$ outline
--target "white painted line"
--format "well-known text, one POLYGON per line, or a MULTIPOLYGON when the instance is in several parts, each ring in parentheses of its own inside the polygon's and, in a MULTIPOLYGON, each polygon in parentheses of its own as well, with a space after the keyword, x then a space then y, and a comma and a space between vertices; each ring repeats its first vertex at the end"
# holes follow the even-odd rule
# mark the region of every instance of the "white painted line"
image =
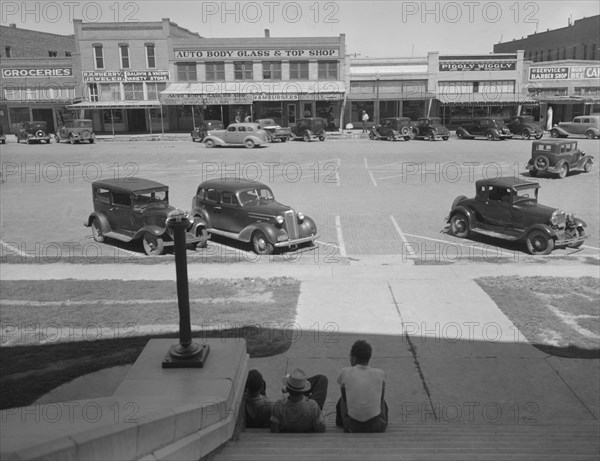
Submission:
POLYGON ((319 240, 315 240, 315 243, 326 247, 329 246, 340 249, 339 248, 339 245, 336 244, 331 242, 323 242, 319 240))
POLYGON ((369 175, 374 186, 376 186, 378 185, 373 175, 368 166, 368 163, 366 158, 362 159, 364 160, 365 169, 366 169, 369 175))
POLYGON ((582 245, 582 248, 590 249, 598 251, 600 251, 600 248, 593 247, 585 245, 582 245))
POLYGON ((337 158, 337 166, 336 175, 337 183, 336 183, 339 188, 341 180, 340 176, 340 172, 341 160, 340 158, 337 158))
POLYGON ((336 215, 335 219, 337 236, 339 245, 340 256, 345 257, 347 256, 346 250, 344 242, 342 233, 340 216, 336 215))
POLYGON ((6 243, 0 240, 0 244, 4 247, 8 249, 22 257, 27 257, 25 258, 31 257, 31 256, 24 252, 23 252, 18 248, 12 245, 6 243))
POLYGON ((400 236, 404 244, 408 251, 408 253, 414 255, 414 251, 405 236, 393 215, 390 215, 390 218, 396 230, 400 236))

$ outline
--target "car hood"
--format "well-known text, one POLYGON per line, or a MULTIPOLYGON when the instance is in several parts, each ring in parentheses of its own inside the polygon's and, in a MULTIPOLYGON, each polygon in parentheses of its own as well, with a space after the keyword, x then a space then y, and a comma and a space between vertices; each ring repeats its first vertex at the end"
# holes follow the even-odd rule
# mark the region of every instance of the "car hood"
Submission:
POLYGON ((149 218, 162 219, 163 221, 163 226, 168 214, 176 208, 170 205, 156 204, 151 204, 142 207, 140 212, 145 218, 149 218))
POLYGON ((431 124, 430 127, 434 129, 439 133, 447 133, 449 132, 447 128, 445 126, 437 124, 431 124))
POLYGON ((249 212, 260 214, 275 216, 284 214, 287 211, 292 209, 291 207, 287 206, 275 201, 265 203, 263 202, 259 205, 250 205, 244 206, 244 209, 249 212))
POLYGON ((515 208, 522 211, 526 214, 528 221, 532 223, 542 223, 546 224, 550 222, 550 219, 553 213, 556 209, 555 207, 551 207, 537 203, 531 200, 524 200, 513 205, 515 208))
POLYGON ((530 123, 523 123, 522 126, 525 127, 538 130, 543 130, 542 124, 534 123, 528 122, 530 123))

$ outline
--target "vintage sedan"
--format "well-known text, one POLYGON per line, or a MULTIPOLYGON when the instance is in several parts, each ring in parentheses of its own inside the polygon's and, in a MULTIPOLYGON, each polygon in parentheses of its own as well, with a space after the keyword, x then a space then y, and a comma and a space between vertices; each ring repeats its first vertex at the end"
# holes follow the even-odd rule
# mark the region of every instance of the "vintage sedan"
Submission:
POLYGON ((515 116, 504 120, 507 127, 513 135, 519 136, 523 139, 528 140, 532 137, 536 139, 541 139, 544 133, 544 129, 542 125, 536 122, 533 116, 515 116))
POLYGON ((592 170, 593 160, 593 156, 587 155, 577 147, 577 141, 552 139, 545 141, 533 141, 532 147, 531 157, 526 167, 532 177, 536 176, 540 173, 552 174, 561 179, 567 176, 571 171, 580 169, 587 173, 592 170))
POLYGON ((600 115, 588 115, 586 116, 579 116, 574 118, 572 122, 561 122, 551 128, 551 135, 553 138, 566 137, 571 135, 580 136, 584 136, 591 140, 600 136, 600 115))
MULTIPOLYGON (((168 186, 151 180, 134 177, 121 177, 121 178, 101 180, 92 183, 92 195, 94 211, 90 214, 84 225, 91 228, 93 237, 96 242, 103 243, 107 238, 126 242, 130 242, 141 239, 145 253, 149 255, 161 255, 165 248, 174 245, 172 230, 166 226, 166 220, 168 216, 175 208, 169 205, 169 191, 168 186)), ((186 233, 186 243, 195 245, 199 248, 205 246, 209 236, 205 226, 201 219, 190 220, 186 233)))
POLYGON ((260 255, 272 254, 275 249, 294 248, 301 246, 312 246, 318 237, 316 224, 311 218, 288 206, 278 203, 269 187, 259 182, 238 178, 211 179, 200 184, 192 201, 192 217, 201 221, 210 233, 243 242, 251 242, 254 251, 260 255))
POLYGON ((498 118, 478 118, 462 124, 456 128, 456 136, 460 139, 471 139, 477 137, 483 137, 489 140, 502 140, 511 138, 513 135, 505 124, 503 120, 498 118))
POLYGON ((369 138, 372 140, 386 140, 390 141, 403 140, 408 141, 414 136, 414 132, 411 119, 407 117, 391 117, 382 119, 380 124, 375 125, 369 132, 369 138))
POLYGON ((62 126, 61 125, 55 134, 56 143, 59 143, 63 140, 70 142, 72 144, 79 143, 83 141, 87 141, 91 144, 95 142, 95 134, 93 130, 93 123, 91 119, 76 119, 74 120, 66 121, 62 126))
POLYGON ((202 142, 209 131, 214 130, 224 130, 224 123, 220 120, 204 120, 199 126, 195 127, 191 134, 192 140, 193 142, 197 141, 202 142))
POLYGON ((446 141, 449 139, 450 133, 448 129, 441 124, 441 119, 438 117, 431 117, 427 118, 419 118, 413 126, 414 134, 415 139, 423 139, 431 141, 438 140, 442 140, 446 141))
POLYGON ((269 118, 264 118, 262 119, 258 119, 255 121, 262 129, 266 131, 270 142, 278 141, 285 142, 291 138, 291 131, 289 127, 282 127, 277 123, 275 119, 269 118))
POLYGON ((291 134, 291 139, 301 139, 306 142, 309 142, 315 140, 325 141, 326 138, 325 133, 326 120, 324 118, 314 117, 298 119, 295 124, 290 126, 291 134))
POLYGON ((493 179, 484 179, 476 181, 476 194, 474 198, 459 196, 453 202, 450 213, 445 220, 450 226, 449 230, 452 235, 461 238, 466 238, 473 233, 511 241, 524 241, 528 252, 533 255, 546 255, 551 253, 554 248, 577 248, 582 245, 585 238, 585 222, 562 210, 538 204, 539 183, 512 177, 500 177, 493 179))
POLYGON ((18 144, 22 139, 28 144, 33 142, 40 143, 44 141, 49 144, 51 140, 50 134, 48 130, 47 122, 43 121, 28 121, 21 124, 16 134, 18 144))
POLYGON ((217 146, 244 146, 250 148, 263 145, 268 142, 268 134, 255 123, 233 123, 223 130, 212 130, 207 133, 203 141, 204 145, 209 148, 217 146))

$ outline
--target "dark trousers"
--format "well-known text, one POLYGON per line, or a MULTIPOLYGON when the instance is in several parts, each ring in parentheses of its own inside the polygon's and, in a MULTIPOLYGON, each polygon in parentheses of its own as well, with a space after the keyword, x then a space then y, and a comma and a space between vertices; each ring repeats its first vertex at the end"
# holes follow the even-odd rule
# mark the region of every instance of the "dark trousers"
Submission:
POLYGON ((344 432, 359 433, 374 432, 385 432, 388 424, 388 408, 387 404, 383 398, 381 400, 381 410, 380 414, 364 422, 358 421, 348 416, 347 403, 344 395, 338 401, 336 405, 336 425, 339 427, 343 427, 344 432))
POLYGON ((310 399, 316 401, 322 411, 327 396, 328 378, 324 375, 315 375, 307 379, 311 385, 311 389, 304 394, 310 399))

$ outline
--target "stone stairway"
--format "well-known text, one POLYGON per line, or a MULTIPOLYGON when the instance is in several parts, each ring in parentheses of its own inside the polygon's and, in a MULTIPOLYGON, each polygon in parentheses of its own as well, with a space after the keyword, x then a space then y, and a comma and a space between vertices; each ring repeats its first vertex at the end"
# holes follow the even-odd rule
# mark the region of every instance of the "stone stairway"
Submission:
POLYGON ((543 424, 467 424, 457 423, 390 424, 385 434, 344 434, 339 428, 329 427, 324 434, 272 434, 266 430, 248 430, 240 434, 239 440, 229 442, 208 458, 212 461, 267 461, 271 460, 302 461, 326 460, 331 461, 387 461, 398 460, 449 461, 488 460, 591 461, 600 459, 600 436, 598 422, 589 423, 559 424, 553 425, 543 424))

